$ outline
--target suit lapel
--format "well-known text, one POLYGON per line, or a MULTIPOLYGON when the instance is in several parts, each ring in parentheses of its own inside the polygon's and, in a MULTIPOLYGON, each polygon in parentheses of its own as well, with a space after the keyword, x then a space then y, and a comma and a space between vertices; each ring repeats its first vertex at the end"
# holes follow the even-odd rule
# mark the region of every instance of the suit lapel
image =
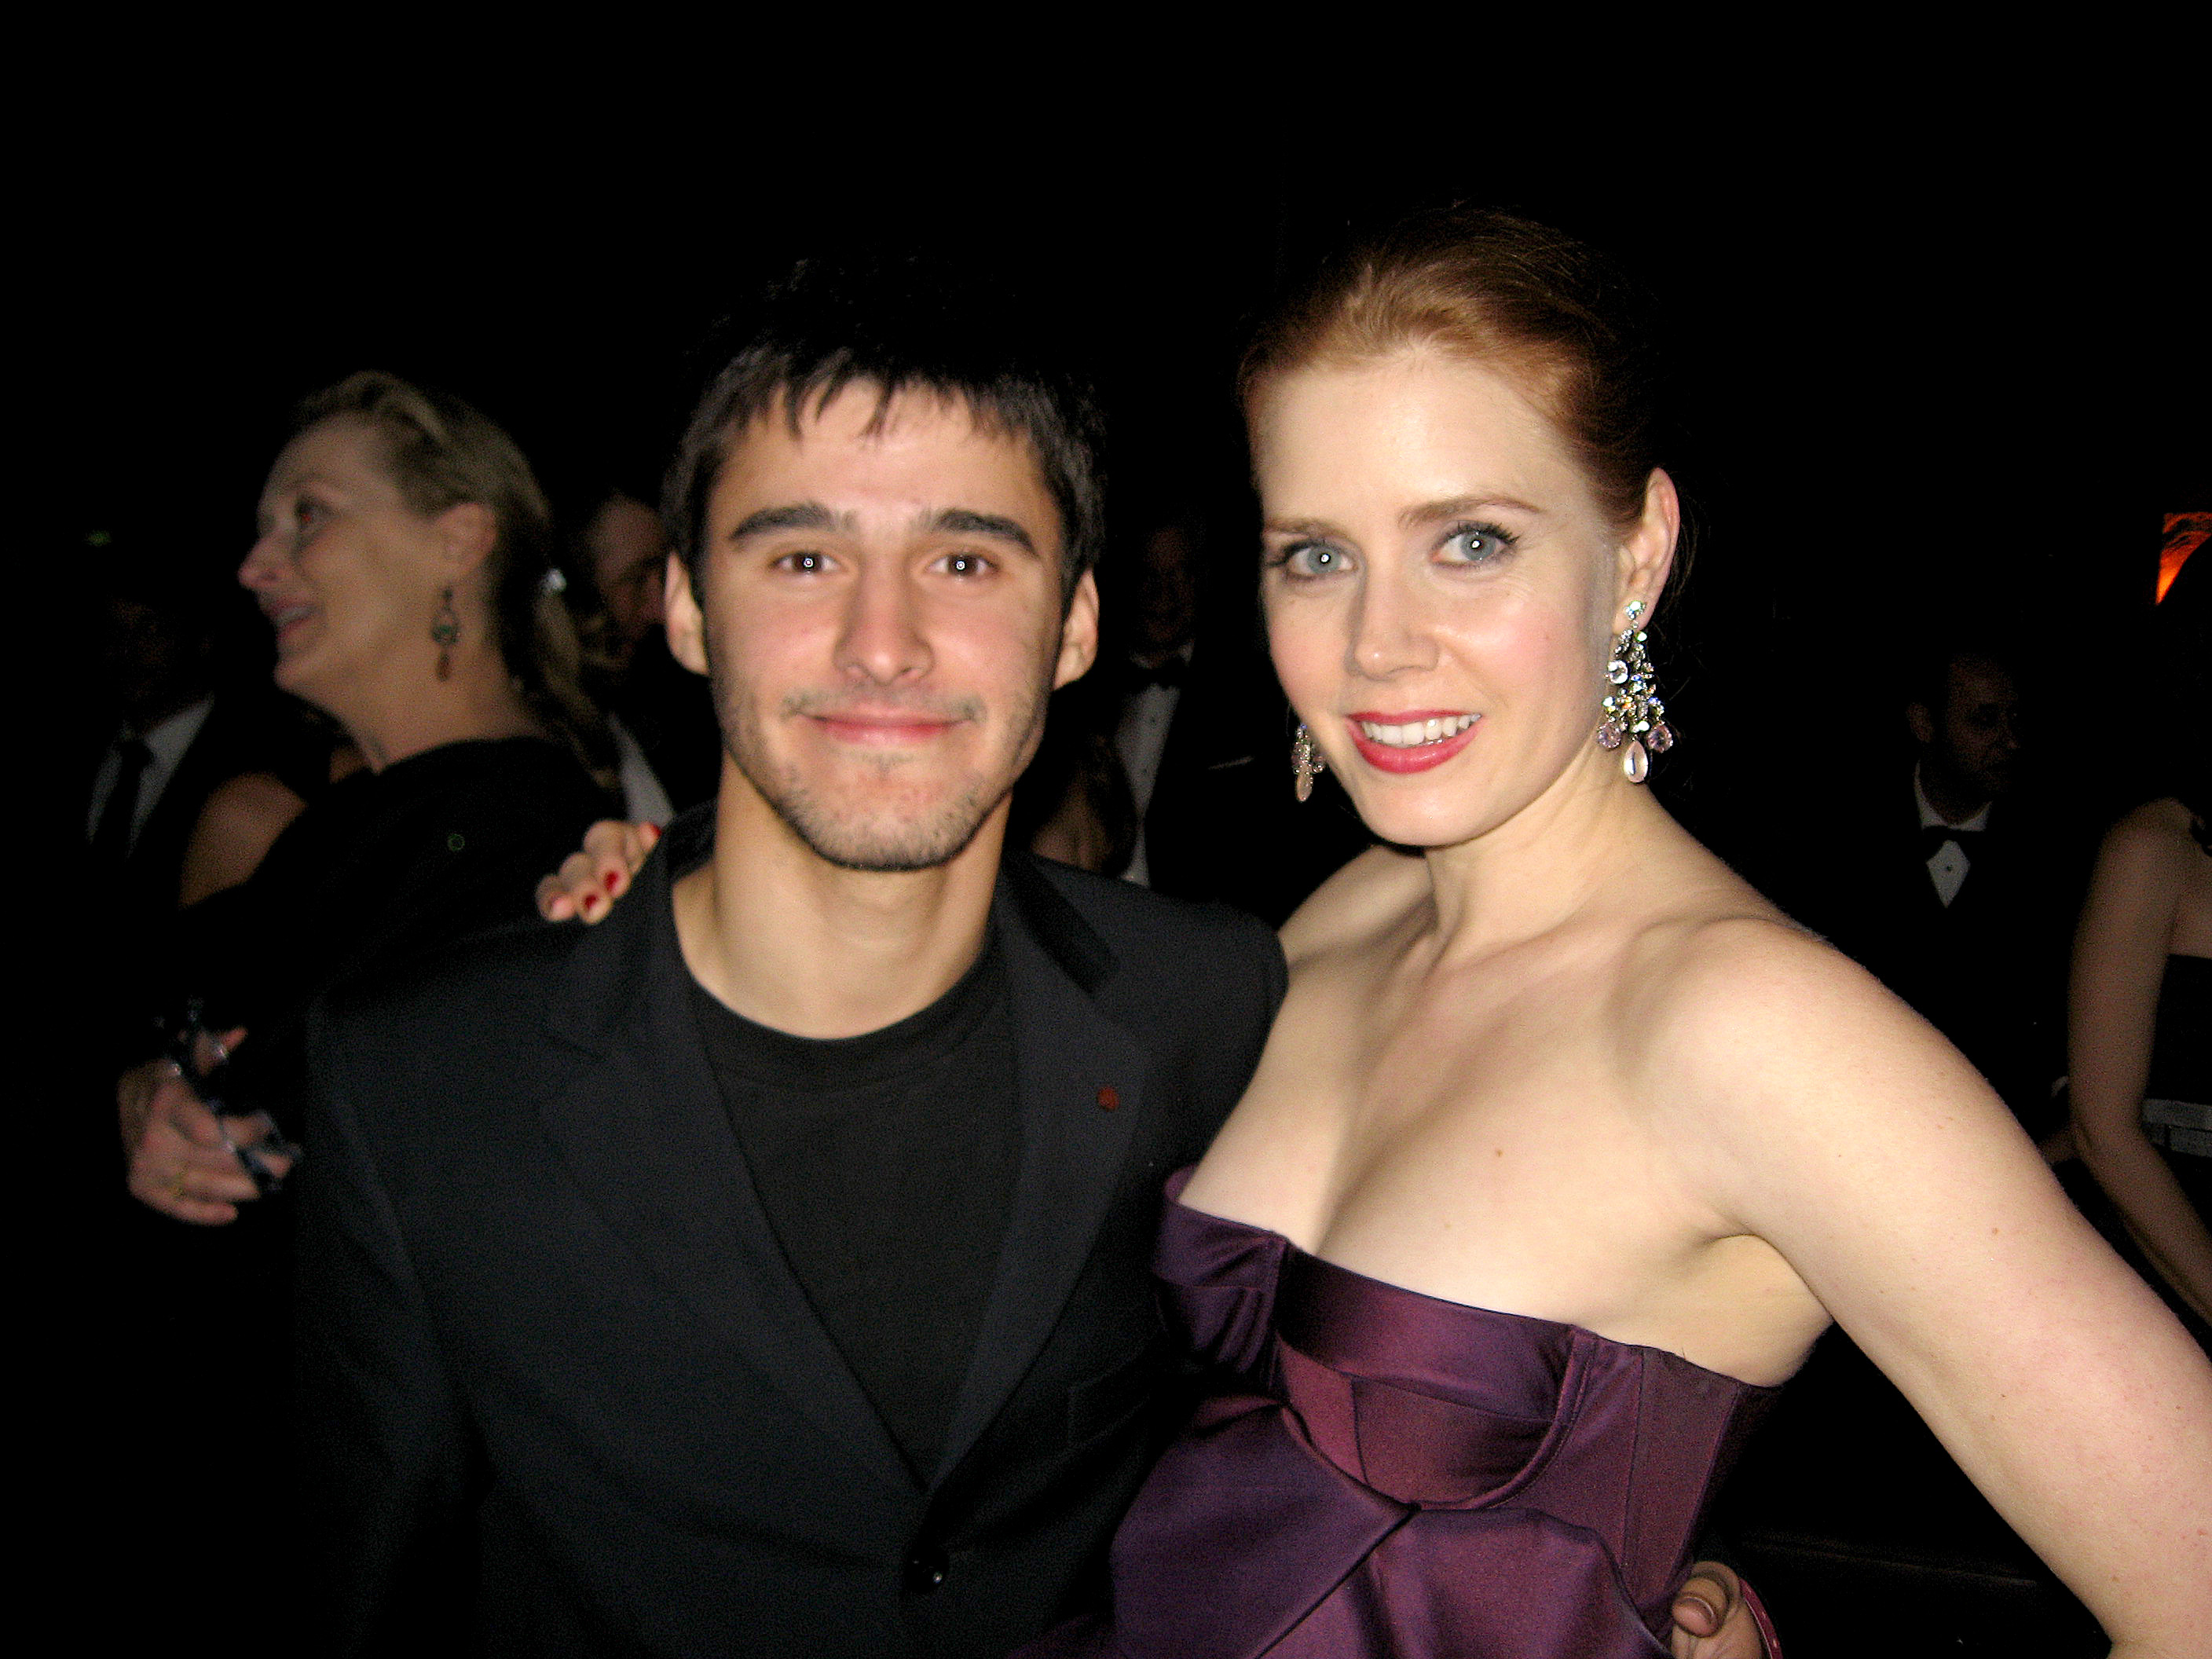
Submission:
POLYGON ((1044 1345, 1085 1266, 1109 1205, 1148 1085, 1144 1052, 1127 1031, 1099 1012, 1091 993, 1115 970, 1111 953, 1038 872, 1011 854, 995 908, 1006 957, 1015 1034, 1022 1146, 1007 1235, 973 1360, 959 1395, 936 1480, 955 1468, 1000 1411, 1044 1345))
POLYGON ((668 860, 657 858, 641 875, 634 896, 580 946, 549 1021, 550 1036, 601 1057, 541 1108, 543 1122, 587 1200, 653 1282, 720 1338, 738 1346, 750 1366, 778 1386, 798 1409, 895 1492, 913 1493, 915 1484, 890 1436, 793 1277, 754 1188, 696 1026, 670 904, 668 860))

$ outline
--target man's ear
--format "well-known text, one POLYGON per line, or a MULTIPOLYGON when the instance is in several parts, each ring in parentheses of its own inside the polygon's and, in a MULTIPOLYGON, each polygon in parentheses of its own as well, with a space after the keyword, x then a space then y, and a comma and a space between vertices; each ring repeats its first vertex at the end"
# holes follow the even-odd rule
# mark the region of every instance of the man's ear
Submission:
POLYGON ((1099 624, 1099 600, 1094 575, 1087 570, 1079 577, 1070 600, 1063 626, 1053 684, 1054 690, 1081 678, 1094 663, 1097 651, 1099 624))
POLYGON ((695 673, 706 674, 708 669, 702 610, 694 594, 690 571, 680 556, 672 552, 668 556, 665 584, 665 625, 671 654, 676 660, 695 673))
POLYGON ((1916 701, 1908 704, 1905 710, 1906 721, 1915 741, 1923 748, 1934 745, 1936 733, 1933 711, 1923 702, 1916 701))
POLYGON ((1619 546, 1616 614, 1632 600, 1641 600, 1647 614, 1655 611, 1670 573, 1680 535, 1681 512, 1678 492, 1668 473, 1655 468, 1647 482, 1644 505, 1638 520, 1619 546))

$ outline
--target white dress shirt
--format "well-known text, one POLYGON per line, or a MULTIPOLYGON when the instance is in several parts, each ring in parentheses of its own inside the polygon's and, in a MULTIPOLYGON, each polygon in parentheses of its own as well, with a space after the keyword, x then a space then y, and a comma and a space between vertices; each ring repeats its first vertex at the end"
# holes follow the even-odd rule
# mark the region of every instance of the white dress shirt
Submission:
MULTIPOLYGON (((1115 743, 1132 792, 1138 821, 1137 842, 1123 878, 1140 885, 1150 885, 1144 823, 1157 782, 1168 733, 1180 700, 1182 687, 1151 684, 1125 697, 1115 743)), ((1188 641, 1171 655, 1180 659, 1186 670, 1192 658, 1194 641, 1188 641)))
MULTIPOLYGON (((1942 903, 1948 908, 1960 892, 1972 864, 1961 843, 1956 839, 1944 842, 1927 861, 1928 871, 1942 903)), ((1922 829, 1941 826, 1968 832, 1986 831, 1992 805, 1986 803, 1967 820, 1954 823, 1937 811, 1927 798, 1917 765, 1913 782, 1922 829)))
MULTIPOLYGON (((212 706, 212 696, 200 700, 161 721, 142 736, 151 757, 140 775, 137 797, 130 830, 130 844, 132 848, 157 802, 204 725, 212 706)), ((118 727, 94 777, 84 831, 88 843, 94 836, 105 808, 119 780, 121 769, 121 746, 137 735, 127 726, 118 727)))

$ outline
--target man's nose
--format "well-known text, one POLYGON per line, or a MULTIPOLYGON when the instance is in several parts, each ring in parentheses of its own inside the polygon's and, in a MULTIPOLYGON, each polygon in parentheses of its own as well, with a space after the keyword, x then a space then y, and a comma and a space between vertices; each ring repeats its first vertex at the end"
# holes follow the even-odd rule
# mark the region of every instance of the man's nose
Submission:
POLYGON ((921 631, 919 602, 902 571, 865 568, 850 590, 848 605, 836 648, 836 665, 843 675, 885 685, 918 679, 927 673, 934 659, 921 631))

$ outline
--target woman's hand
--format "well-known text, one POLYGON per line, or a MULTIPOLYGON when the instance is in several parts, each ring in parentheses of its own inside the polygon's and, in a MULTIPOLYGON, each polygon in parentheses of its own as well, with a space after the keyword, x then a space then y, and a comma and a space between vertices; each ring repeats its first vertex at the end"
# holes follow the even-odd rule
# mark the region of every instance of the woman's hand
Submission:
MULTIPOLYGON (((127 1188, 151 1208, 181 1221, 201 1225, 223 1225, 237 1219, 237 1204, 257 1199, 258 1190, 232 1151, 242 1134, 260 1134, 249 1121, 240 1120, 229 1131, 204 1104, 173 1061, 159 1059, 131 1069, 119 1079, 117 1097, 122 1140, 128 1162, 127 1188)), ((270 1172, 280 1177, 290 1172, 290 1158, 274 1153, 264 1156, 270 1172)), ((222 1046, 232 1048, 246 1036, 242 1028, 223 1035, 222 1046)))
POLYGON ((631 823, 605 819, 594 823, 586 832, 582 849, 568 857, 556 873, 542 879, 535 891, 538 910, 546 920, 558 921, 579 918, 589 924, 603 920, 611 911, 613 902, 627 891, 631 878, 660 838, 661 830, 650 822, 631 823))

